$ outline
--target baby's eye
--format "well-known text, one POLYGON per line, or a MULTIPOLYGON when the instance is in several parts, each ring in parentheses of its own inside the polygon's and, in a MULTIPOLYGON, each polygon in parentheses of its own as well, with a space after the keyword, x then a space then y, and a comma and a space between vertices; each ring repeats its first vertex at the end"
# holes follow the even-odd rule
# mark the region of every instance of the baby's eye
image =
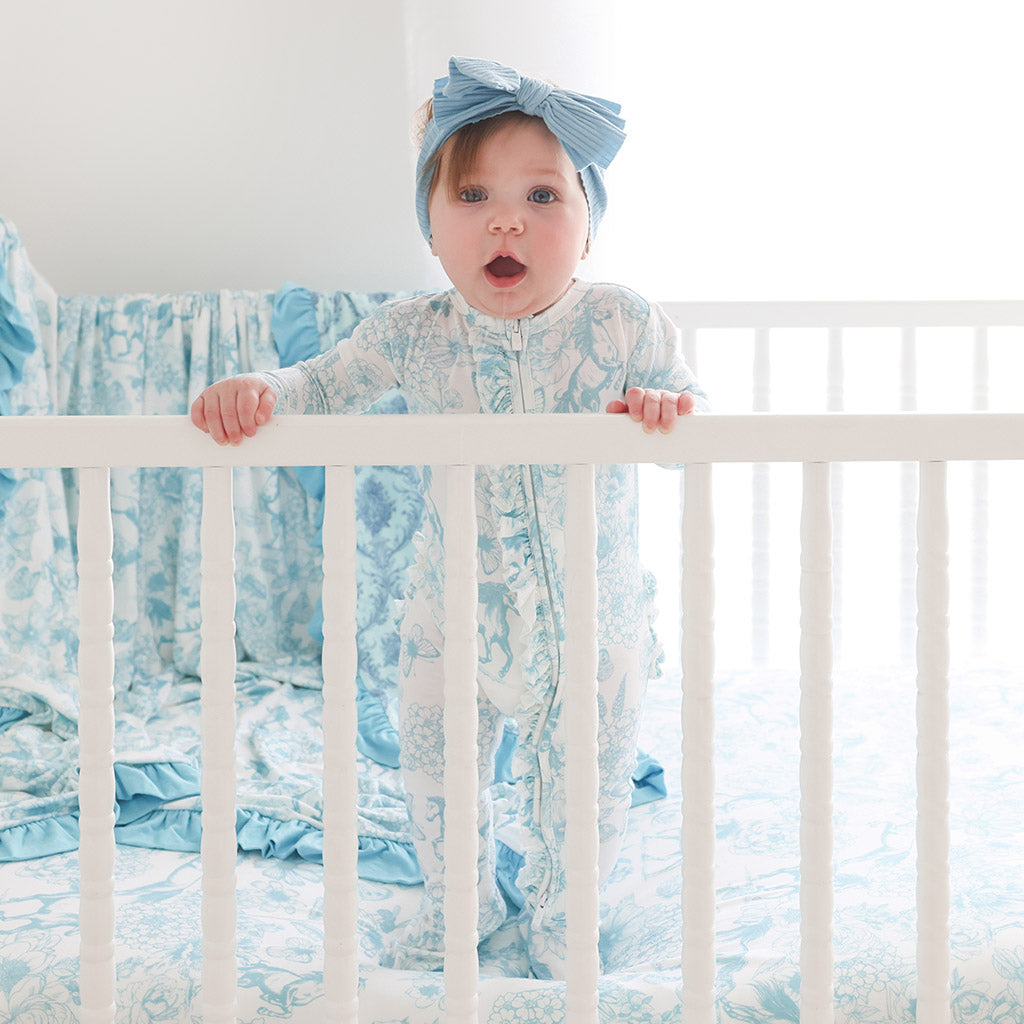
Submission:
POLYGON ((467 187, 460 190, 459 195, 460 200, 467 203, 477 203, 483 201, 486 197, 484 191, 477 187, 467 187))
POLYGON ((533 190, 529 196, 529 201, 540 204, 548 204, 557 201, 557 195, 550 189, 541 187, 533 190))

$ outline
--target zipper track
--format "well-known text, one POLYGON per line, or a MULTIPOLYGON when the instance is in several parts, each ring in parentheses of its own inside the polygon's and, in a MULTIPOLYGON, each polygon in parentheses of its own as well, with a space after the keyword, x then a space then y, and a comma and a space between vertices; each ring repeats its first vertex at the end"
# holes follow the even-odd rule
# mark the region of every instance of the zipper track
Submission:
MULTIPOLYGON (((511 321, 511 329, 507 326, 506 333, 515 359, 519 388, 518 399, 519 413, 527 414, 527 394, 532 399, 532 377, 527 388, 528 372, 523 371, 529 332, 529 317, 511 321)), ((556 845, 553 829, 545 824, 541 815, 537 814, 538 824, 546 846, 547 856, 544 881, 538 889, 533 925, 535 929, 540 927, 543 913, 548 902, 553 874, 552 869, 553 855, 556 845)), ((557 625, 554 621, 554 590, 551 577, 548 558, 538 524, 538 557, 543 576, 553 628, 555 632, 555 686, 557 690, 561 676, 560 653, 557 641, 557 625)), ((535 812, 544 805, 544 793, 550 792, 552 780, 548 759, 538 753, 538 778, 539 788, 534 797, 535 812)), ((540 512, 533 466, 523 466, 524 485, 536 522, 540 523, 540 512)), ((547 730, 549 713, 547 711, 537 734, 542 734, 547 730)))

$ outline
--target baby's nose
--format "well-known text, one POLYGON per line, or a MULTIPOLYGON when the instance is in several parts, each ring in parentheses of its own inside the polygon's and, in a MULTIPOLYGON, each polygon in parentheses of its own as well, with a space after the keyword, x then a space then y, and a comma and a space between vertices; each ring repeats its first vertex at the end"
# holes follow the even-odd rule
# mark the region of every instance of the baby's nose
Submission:
POLYGON ((522 218, 518 210, 511 206, 505 206, 495 210, 490 221, 490 230, 495 233, 516 233, 521 232, 523 227, 522 218))

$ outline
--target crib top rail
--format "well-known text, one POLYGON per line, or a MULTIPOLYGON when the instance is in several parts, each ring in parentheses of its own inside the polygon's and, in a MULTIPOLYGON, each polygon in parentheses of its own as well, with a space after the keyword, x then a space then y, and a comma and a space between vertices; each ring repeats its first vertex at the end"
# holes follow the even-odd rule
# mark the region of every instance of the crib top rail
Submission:
POLYGON ((792 462, 1024 460, 1024 413, 967 413, 819 414, 700 414, 681 421, 671 435, 646 435, 626 417, 599 414, 517 416, 511 429, 507 417, 476 415, 281 416, 238 447, 218 447, 183 416, 0 417, 0 463, 12 468, 155 467, 342 465, 412 465, 792 462))
POLYGON ((1024 300, 945 300, 887 301, 784 301, 662 302, 662 306, 677 325, 684 329, 737 328, 806 328, 1012 327, 1024 325, 1024 300))

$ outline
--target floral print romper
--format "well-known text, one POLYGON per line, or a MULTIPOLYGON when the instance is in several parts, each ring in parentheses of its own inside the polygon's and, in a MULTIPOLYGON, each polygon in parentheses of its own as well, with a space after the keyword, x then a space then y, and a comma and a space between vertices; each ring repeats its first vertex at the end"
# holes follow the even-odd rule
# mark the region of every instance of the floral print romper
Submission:
MULTIPOLYGON (((516 414, 599 412, 633 386, 693 392, 700 406, 703 395, 677 351, 675 329, 663 311, 620 286, 575 282, 556 304, 533 317, 505 321, 477 312, 455 291, 392 301, 375 311, 331 351, 294 367, 262 375, 278 393, 277 413, 359 413, 390 387, 401 389, 411 413, 516 414)), ((526 903, 520 918, 533 972, 539 977, 564 977, 565 860, 564 726, 560 715, 564 644, 564 590, 565 474, 562 466, 477 466, 476 487, 479 551, 480 936, 491 934, 510 912, 496 882, 489 788, 494 778, 494 755, 507 718, 518 726, 516 768, 524 861, 516 883, 526 903)), ((399 703, 402 772, 425 889, 421 914, 398 938, 389 958, 394 967, 429 970, 443 965, 443 544, 444 468, 427 466, 421 472, 426 517, 402 618, 399 703)), ((647 680, 656 672, 660 653, 651 626, 654 580, 639 564, 637 545, 637 479, 634 465, 597 466, 599 620, 600 874, 603 883, 615 865, 630 803, 637 738, 647 680)))

